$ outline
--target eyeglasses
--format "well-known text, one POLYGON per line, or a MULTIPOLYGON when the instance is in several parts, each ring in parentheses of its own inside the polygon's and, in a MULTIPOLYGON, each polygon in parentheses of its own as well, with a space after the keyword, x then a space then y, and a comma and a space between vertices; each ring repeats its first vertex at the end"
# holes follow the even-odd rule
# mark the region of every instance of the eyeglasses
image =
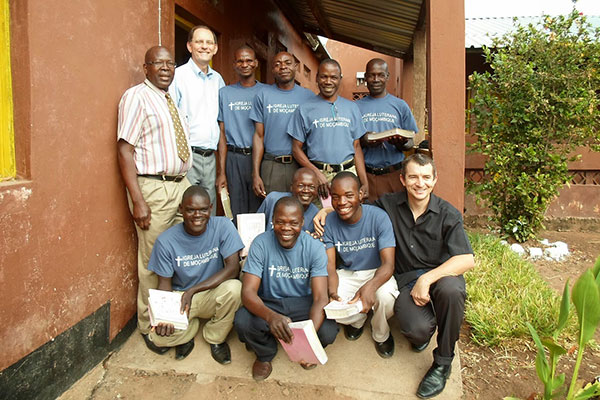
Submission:
POLYGON ((169 68, 174 68, 178 65, 175 62, 171 61, 154 61, 146 63, 147 65, 151 65, 155 67, 156 68, 160 68, 166 65, 169 68))
POLYGON ((191 42, 197 45, 202 45, 211 46, 215 45, 215 42, 211 40, 194 40, 191 42))

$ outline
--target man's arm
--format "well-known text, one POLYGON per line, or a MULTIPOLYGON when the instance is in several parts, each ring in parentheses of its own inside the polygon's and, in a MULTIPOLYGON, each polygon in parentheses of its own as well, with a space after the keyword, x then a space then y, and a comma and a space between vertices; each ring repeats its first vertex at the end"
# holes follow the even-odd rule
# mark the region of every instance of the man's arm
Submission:
POLYGON ((292 137, 292 150, 293 156, 300 165, 307 168, 311 169, 316 175, 319 181, 318 190, 319 195, 323 198, 326 198, 329 194, 329 187, 327 179, 321 171, 312 164, 305 153, 302 148, 304 143, 292 137))
POLYGON ((363 198, 368 198, 368 184, 365 166, 364 161, 364 156, 360 144, 360 140, 356 139, 353 143, 355 154, 354 159, 355 157, 355 164, 358 177, 361 183, 361 188, 360 188, 363 192, 363 198))
POLYGON ((220 132, 220 136, 219 140, 216 154, 217 162, 217 171, 215 184, 217 193, 218 195, 223 187, 227 187, 226 170, 227 146, 224 123, 221 120, 219 123, 220 132))
POLYGON ((255 122, 255 130, 252 143, 252 167, 253 189, 255 193, 258 197, 263 198, 267 195, 264 187, 264 183, 260 175, 260 168, 264 153, 264 124, 259 122, 255 122))
POLYGON ((261 278, 250 273, 245 273, 243 277, 241 296, 243 305, 254 315, 264 320, 268 323, 271 333, 277 338, 282 340, 287 343, 291 343, 293 336, 292 332, 288 325, 292 320, 288 317, 280 314, 272 310, 266 306, 258 295, 258 291, 261 282, 261 278))
POLYGON ((338 292, 339 279, 336 270, 336 251, 335 247, 331 247, 326 250, 328 260, 327 267, 328 276, 327 280, 328 286, 328 295, 331 300, 341 301, 341 299, 338 295, 337 290, 338 292))
POLYGON ((309 315, 311 320, 312 320, 316 331, 318 331, 325 318, 325 314, 323 308, 328 304, 328 277, 319 276, 311 278, 311 288, 313 300, 309 315))
POLYGON ((121 138, 117 143, 118 161, 123 179, 133 204, 133 217, 135 222, 142 230, 148 230, 151 222, 151 211, 144 199, 137 180, 137 172, 134 159, 134 146, 121 138))
POLYGON ((376 298, 375 294, 379 287, 389 280, 394 271, 394 267, 395 247, 388 247, 380 250, 381 265, 377 269, 375 274, 372 279, 366 282, 356 293, 350 303, 354 303, 360 299, 363 305, 363 310, 360 312, 368 313, 374 305, 376 298))
POLYGON ((474 267, 474 258, 472 254, 455 255, 439 266, 420 276, 417 280, 415 285, 410 293, 413 298, 414 303, 418 306, 424 306, 430 301, 429 290, 431 285, 446 276, 458 276, 463 274, 474 267))

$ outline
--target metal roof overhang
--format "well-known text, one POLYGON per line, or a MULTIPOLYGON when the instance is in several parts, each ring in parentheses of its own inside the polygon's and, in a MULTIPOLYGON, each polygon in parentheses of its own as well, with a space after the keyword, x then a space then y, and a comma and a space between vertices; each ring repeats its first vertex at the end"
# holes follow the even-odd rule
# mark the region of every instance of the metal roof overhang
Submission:
POLYGON ((412 57, 412 42, 415 31, 423 22, 425 0, 273 0, 287 18, 298 31, 321 36, 403 59, 412 57))

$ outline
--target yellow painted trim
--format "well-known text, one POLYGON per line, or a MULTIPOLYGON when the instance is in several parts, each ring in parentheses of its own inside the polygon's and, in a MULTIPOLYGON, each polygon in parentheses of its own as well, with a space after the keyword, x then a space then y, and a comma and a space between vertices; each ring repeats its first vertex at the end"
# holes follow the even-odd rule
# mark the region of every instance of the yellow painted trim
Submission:
POLYGON ((195 25, 191 22, 177 14, 175 14, 175 20, 176 24, 190 31, 195 25))
POLYGON ((0 181, 8 180, 14 178, 16 174, 14 138, 13 109, 10 46, 10 27, 9 0, 0 0, 0 99, 3 99, 0 103, 0 181))

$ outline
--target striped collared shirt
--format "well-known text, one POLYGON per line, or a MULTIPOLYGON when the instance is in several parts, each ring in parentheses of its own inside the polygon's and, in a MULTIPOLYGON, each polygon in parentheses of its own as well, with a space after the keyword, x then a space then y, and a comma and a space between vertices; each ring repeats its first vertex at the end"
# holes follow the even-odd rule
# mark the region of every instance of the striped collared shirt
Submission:
MULTIPOLYGON (((169 111, 164 91, 159 89, 147 80, 129 89, 124 93, 119 104, 118 121, 118 139, 122 139, 135 147, 134 154, 134 159, 138 175, 151 174, 177 175, 184 174, 189 170, 192 164, 191 147, 189 160, 185 163, 178 157, 176 141, 171 115, 169 111)), ((189 137, 185 121, 179 116, 187 136, 189 137)))

